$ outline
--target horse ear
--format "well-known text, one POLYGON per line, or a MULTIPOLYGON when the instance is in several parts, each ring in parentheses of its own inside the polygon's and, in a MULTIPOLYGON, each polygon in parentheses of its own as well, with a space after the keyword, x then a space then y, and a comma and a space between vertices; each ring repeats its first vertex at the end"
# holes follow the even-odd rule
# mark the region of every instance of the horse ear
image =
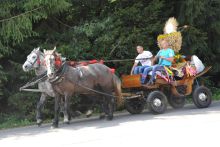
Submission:
POLYGON ((56 45, 53 50, 54 53, 56 50, 56 45))
POLYGON ((40 49, 40 47, 36 48, 36 51, 39 51, 40 49))

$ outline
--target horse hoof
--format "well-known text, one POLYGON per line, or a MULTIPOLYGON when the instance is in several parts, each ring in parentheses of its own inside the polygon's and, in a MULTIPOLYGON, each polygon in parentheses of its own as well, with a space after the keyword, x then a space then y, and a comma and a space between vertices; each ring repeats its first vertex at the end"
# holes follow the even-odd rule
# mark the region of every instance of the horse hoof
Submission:
POLYGON ((112 120, 113 118, 113 116, 107 116, 106 120, 107 119, 108 120, 112 120))
POLYGON ((86 113, 86 117, 89 118, 91 116, 92 116, 93 111, 92 110, 88 110, 86 113))
POLYGON ((37 123, 38 127, 40 127, 42 123, 42 119, 37 119, 37 123))
POLYGON ((58 125, 53 124, 51 127, 51 129, 59 128, 58 127, 58 125))
POLYGON ((68 121, 64 121, 64 124, 70 124, 70 122, 68 121))
POLYGON ((104 119, 105 117, 105 115, 101 115, 100 114, 99 119, 104 119))
POLYGON ((51 130, 52 129, 58 128, 59 127, 51 126, 51 130))
POLYGON ((64 120, 64 124, 69 124, 69 122, 70 124, 69 119, 65 118, 64 120))

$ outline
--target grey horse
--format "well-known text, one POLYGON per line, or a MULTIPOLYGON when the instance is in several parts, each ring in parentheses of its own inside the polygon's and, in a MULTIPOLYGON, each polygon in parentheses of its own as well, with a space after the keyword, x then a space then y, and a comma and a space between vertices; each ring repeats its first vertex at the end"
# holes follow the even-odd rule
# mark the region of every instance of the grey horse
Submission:
MULTIPOLYGON (((44 56, 43 52, 41 52, 39 47, 34 49, 33 50, 27 57, 27 59, 25 62, 22 67, 25 72, 27 72, 31 70, 35 70, 36 77, 37 76, 39 76, 45 73, 46 71, 46 67, 44 61, 44 56)), ((40 99, 38 103, 37 104, 37 111, 36 118, 38 126, 40 126, 42 123, 42 110, 45 103, 45 101, 48 96, 53 97, 55 97, 56 96, 52 86, 50 82, 48 80, 44 80, 40 82, 39 81, 38 86, 39 90, 42 91, 40 99)), ((68 113, 64 113, 64 122, 68 122, 70 118, 71 117, 66 114, 68 113)), ((86 115, 87 117, 91 116, 92 110, 88 110, 86 113, 86 115)), ((80 112, 76 111, 75 113, 74 111, 74 116, 76 116, 80 114, 80 112)))
MULTIPOLYGON (((112 73, 108 67, 102 64, 97 63, 93 64, 90 64, 86 66, 73 67, 68 65, 69 64, 64 64, 62 67, 58 66, 59 68, 57 72, 56 71, 57 68, 56 61, 59 55, 57 53, 54 48, 54 50, 44 50, 45 58, 45 62, 47 69, 47 73, 49 80, 50 80, 57 95, 65 96, 64 106, 65 112, 69 113, 69 98, 75 94, 86 94, 93 95, 98 93, 99 97, 102 102, 103 109, 106 116, 108 120, 113 120, 113 114, 115 103, 115 97, 119 106, 123 102, 121 90, 121 82, 119 78, 113 73, 112 73), (112 92, 115 92, 116 96, 112 96, 112 92), (61 72, 63 74, 57 74, 61 72)), ((55 114, 54 123, 55 127, 58 127, 58 123, 59 119, 58 119, 60 96, 56 96, 55 103, 55 114)))
MULTIPOLYGON (((23 67, 22 65, 24 71, 27 72, 31 70, 35 70, 35 74, 38 76, 39 76, 46 72, 46 67, 44 63, 44 54, 41 52, 39 47, 35 49, 27 56, 27 59, 23 65, 23 67)), ((40 126, 42 122, 42 110, 45 103, 45 101, 47 96, 54 97, 55 97, 55 94, 51 84, 46 80, 39 82, 38 85, 39 90, 42 91, 40 99, 38 103, 37 104, 37 115, 36 113, 37 124, 40 126)))

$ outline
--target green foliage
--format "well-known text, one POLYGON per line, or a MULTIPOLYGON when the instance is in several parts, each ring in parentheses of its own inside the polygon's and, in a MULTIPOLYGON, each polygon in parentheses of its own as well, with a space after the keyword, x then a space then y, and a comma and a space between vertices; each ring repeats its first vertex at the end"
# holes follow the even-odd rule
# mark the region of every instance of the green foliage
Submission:
POLYGON ((24 126, 31 125, 35 124, 33 122, 27 119, 23 119, 19 118, 16 114, 9 114, 11 115, 5 114, 0 114, 0 130, 3 129, 15 127, 19 127, 24 126))
POLYGON ((1 22, 0 35, 0 44, 4 44, 4 46, 13 46, 25 40, 26 38, 35 36, 39 34, 33 30, 33 25, 34 23, 38 23, 40 20, 48 18, 48 16, 58 13, 62 12, 70 6, 70 4, 64 0, 47 0, 43 1, 29 0, 31 1, 16 2, 10 1, 6 1, 0 4, 1 10, 4 12, 0 14, 0 18, 6 18, 14 17, 10 19, 6 19, 6 20, 1 22))
POLYGON ((182 51, 187 54, 195 54, 197 55, 206 63, 213 66, 212 72, 215 73, 215 72, 219 72, 220 66, 220 64, 211 64, 214 63, 219 63, 220 44, 219 39, 220 41, 220 26, 219 28, 220 20, 220 15, 219 17, 220 9, 220 1, 218 0, 186 0, 180 2, 180 6, 178 18, 181 24, 186 24, 190 26, 189 30, 185 30, 183 37, 183 49, 182 51))
POLYGON ((8 101, 9 105, 9 108, 12 108, 14 112, 19 112, 19 114, 18 116, 22 119, 28 119, 33 121, 35 118, 35 109, 32 108, 36 108, 36 105, 39 98, 39 94, 25 93, 21 92, 19 93, 14 94, 10 96, 9 97, 8 101))
MULTIPOLYGON (((99 17, 95 17, 90 21, 85 21, 83 24, 81 23, 68 31, 68 33, 64 32, 63 37, 67 42, 60 46, 60 51, 64 54, 70 59, 80 60, 81 59, 94 59, 92 58, 101 59, 119 59, 134 58, 136 54, 135 46, 139 44, 145 46, 147 50, 152 50, 156 53, 156 43, 155 39, 158 33, 158 30, 162 30, 163 23, 161 19, 158 19, 159 16, 163 7, 163 1, 155 0, 148 3, 141 1, 137 2, 133 1, 129 1, 129 3, 125 1, 115 1, 114 3, 108 4, 103 8, 102 12, 99 17), (123 9, 119 6, 124 5, 123 9), (105 17, 101 16, 105 15, 105 17)), ((128 72, 129 68, 125 68, 132 65, 130 64, 119 63, 111 66, 117 66, 119 73, 124 72, 128 72)))
POLYGON ((220 89, 219 88, 213 87, 212 90, 212 96, 214 100, 220 100, 220 89))
POLYGON ((2 71, 2 67, 0 64, 0 101, 3 95, 3 86, 6 81, 7 83, 7 78, 6 74, 2 71))

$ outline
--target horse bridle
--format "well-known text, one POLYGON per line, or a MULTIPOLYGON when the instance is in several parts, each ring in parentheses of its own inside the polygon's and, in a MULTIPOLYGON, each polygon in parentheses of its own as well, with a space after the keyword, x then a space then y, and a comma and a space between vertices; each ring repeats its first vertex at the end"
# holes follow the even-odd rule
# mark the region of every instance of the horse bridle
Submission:
MULTIPOLYGON (((44 58, 47 56, 49 56, 49 60, 51 60, 51 56, 54 56, 55 59, 55 55, 53 53, 51 54, 43 54, 46 56, 44 58)), ((45 65, 47 66, 46 63, 45 65)), ((44 60, 45 60, 46 59, 44 59, 44 60)))
POLYGON ((38 53, 34 52, 37 56, 37 57, 34 62, 32 62, 28 60, 27 61, 30 65, 31 63, 32 68, 33 66, 37 61, 37 65, 40 66, 40 62, 41 64, 39 57, 40 59, 40 55, 38 53))

